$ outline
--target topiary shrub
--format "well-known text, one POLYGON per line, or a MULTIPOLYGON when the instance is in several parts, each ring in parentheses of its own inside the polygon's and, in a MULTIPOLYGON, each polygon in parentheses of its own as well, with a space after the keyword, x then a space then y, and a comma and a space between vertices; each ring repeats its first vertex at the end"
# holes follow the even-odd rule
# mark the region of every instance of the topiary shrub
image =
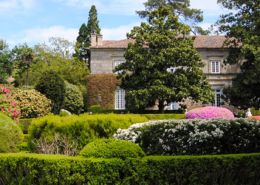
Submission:
POLYGON ((20 118, 20 110, 19 106, 18 106, 16 101, 12 98, 11 94, 11 90, 7 89, 4 87, 0 85, 0 112, 1 112, 9 116, 10 117, 18 123, 20 118))
POLYGON ((17 152, 18 150, 17 146, 23 142, 23 134, 21 129, 11 118, 6 115, 2 113, 0 113, 0 153, 6 153, 17 152))
POLYGON ((60 113, 59 114, 60 118, 61 117, 71 116, 72 114, 68 111, 64 109, 61 109, 60 113))
POLYGON ((13 96, 17 101, 18 106, 20 107, 21 113, 21 118, 35 118, 44 116, 50 113, 52 108, 51 105, 51 100, 49 99, 44 95, 34 89, 30 90, 23 90, 19 89, 15 91, 14 90, 13 96))
POLYGON ((93 105, 88 109, 99 110, 102 108, 98 105, 93 105))
POLYGON ((67 110, 71 112, 71 113, 78 114, 82 111, 84 106, 82 93, 78 88, 76 85, 71 84, 67 82, 65 82, 66 86, 65 98, 64 103, 62 107, 67 110))
POLYGON ((218 118, 227 119, 233 119, 234 117, 233 113, 229 110, 225 108, 209 106, 210 107, 205 107, 193 109, 188 112, 185 117, 187 119, 220 119, 218 118))
POLYGON ((102 139, 100 140, 96 140, 86 145, 80 153, 80 155, 86 157, 105 158, 118 158, 125 159, 129 157, 134 158, 140 157, 144 157, 146 155, 145 154, 139 146, 133 143, 127 141, 110 139, 102 139))
POLYGON ((35 88, 38 91, 43 94, 49 99, 51 99, 52 103, 51 105, 53 108, 52 107, 52 112, 55 114, 59 114, 60 111, 63 104, 64 104, 65 94, 65 83, 61 77, 56 72, 52 70, 44 71, 38 82, 35 88))

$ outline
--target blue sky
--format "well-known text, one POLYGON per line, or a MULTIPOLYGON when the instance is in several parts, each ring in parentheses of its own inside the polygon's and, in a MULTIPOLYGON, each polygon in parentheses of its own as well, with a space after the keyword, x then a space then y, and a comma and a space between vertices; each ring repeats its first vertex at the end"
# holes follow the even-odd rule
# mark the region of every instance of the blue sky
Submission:
MULTIPOLYGON (((80 27, 83 22, 87 24, 89 11, 92 5, 97 6, 99 25, 101 29, 101 34, 103 34, 104 40, 118 40, 126 38, 126 33, 131 31, 134 26, 140 25, 140 22, 144 22, 145 20, 136 15, 135 10, 144 10, 144 5, 142 4, 148 0, 0 0, 0 38, 6 40, 7 43, 10 49, 16 45, 26 43, 30 46, 32 46, 38 43, 48 42, 48 37, 59 37, 64 38, 70 41, 75 41, 80 27)), ((226 14, 228 10, 224 10, 217 2, 217 0, 191 0, 191 7, 201 9, 204 13, 204 20, 201 24, 202 28, 207 28, 217 20, 221 14, 226 14)))

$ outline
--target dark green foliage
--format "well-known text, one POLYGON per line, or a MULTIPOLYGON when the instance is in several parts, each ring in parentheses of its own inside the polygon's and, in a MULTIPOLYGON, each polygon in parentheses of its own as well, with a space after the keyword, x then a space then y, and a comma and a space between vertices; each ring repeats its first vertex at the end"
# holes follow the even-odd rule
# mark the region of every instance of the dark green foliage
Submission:
POLYGON ((133 143, 127 141, 110 139, 99 139, 101 140, 96 140, 86 145, 80 153, 81 156, 85 157, 104 158, 120 158, 124 160, 127 158, 131 157, 132 158, 143 157, 146 155, 145 154, 139 146, 133 143))
POLYGON ((121 184, 126 185, 177 185, 182 184, 193 185, 213 185, 217 184, 226 185, 259 185, 260 177, 260 154, 254 154, 225 155, 205 156, 183 156, 175 157, 157 156, 145 157, 141 159, 131 158, 124 160, 116 158, 110 159, 100 159, 77 157, 70 157, 59 155, 48 155, 24 154, 21 153, 17 154, 0 154, 0 180, 1 185, 17 184, 21 185, 34 184, 42 184, 46 185, 55 184, 64 184, 68 185, 83 184, 91 184, 95 185, 106 184, 117 185, 121 184))
POLYGON ((16 152, 18 151, 17 146, 18 145, 23 142, 23 134, 21 128, 8 116, 2 113, 0 113, 0 153, 16 152))
POLYGON ((118 78, 122 80, 120 87, 128 91, 125 97, 126 101, 126 108, 130 110, 142 112, 145 108, 154 106, 157 99, 159 102, 159 112, 163 113, 166 105, 165 100, 168 104, 172 102, 179 102, 189 97, 196 101, 210 102, 214 97, 214 95, 211 91, 211 86, 206 79, 206 76, 201 69, 205 64, 197 52, 193 45, 194 37, 177 37, 178 33, 189 34, 190 30, 190 27, 179 22, 177 17, 166 7, 160 6, 159 9, 154 11, 149 14, 149 23, 142 23, 140 27, 134 27, 130 34, 128 32, 127 37, 137 41, 134 43, 129 43, 126 51, 124 55, 126 62, 121 64, 115 68, 114 72, 119 71, 124 71, 118 75, 118 78), (176 68, 175 72, 167 71, 171 66, 176 68), (126 71, 131 72, 126 74, 126 71))
POLYGON ((237 77, 233 79, 232 86, 228 87, 223 90, 224 96, 224 100, 234 106, 242 109, 246 109, 251 107, 260 108, 260 93, 259 95, 260 87, 260 52, 259 48, 260 44, 260 24, 259 19, 260 15, 259 6, 260 5, 258 0, 247 1, 245 0, 218 0, 218 3, 222 4, 226 8, 232 10, 236 9, 235 13, 232 12, 226 15, 222 15, 220 20, 217 22, 219 26, 219 31, 226 34, 227 40, 224 46, 229 48, 230 54, 225 62, 229 64, 237 64, 240 66, 241 72, 237 77))
POLYGON ((195 34, 208 35, 210 31, 206 30, 203 30, 200 26, 196 26, 196 24, 202 22, 203 20, 203 13, 204 12, 199 9, 194 9, 190 8, 190 0, 148 0, 148 1, 144 3, 145 9, 144 11, 136 11, 137 14, 142 18, 149 18, 149 13, 159 8, 159 6, 164 5, 162 6, 166 6, 171 10, 169 11, 173 12, 178 18, 179 16, 182 21, 183 19, 190 24, 193 29, 194 27, 193 33, 195 34))
POLYGON ((65 117, 50 115, 38 119, 34 119, 31 124, 29 128, 29 141, 28 146, 31 151, 35 151, 35 145, 31 142, 34 138, 39 139, 42 137, 46 137, 50 141, 52 141, 55 133, 57 133, 66 136, 70 136, 71 143, 74 139, 78 145, 78 149, 80 150, 90 142, 98 138, 112 138, 113 136, 119 128, 125 129, 135 123, 145 122, 149 120, 145 117, 138 115, 116 115, 112 114, 104 115, 90 115, 84 114, 79 116, 74 115, 65 117))
POLYGON ((13 69, 12 63, 10 55, 10 51, 8 50, 8 46, 4 40, 0 39, 0 84, 2 83, 6 83, 6 80, 8 76, 11 76, 13 69))
POLYGON ((61 77, 54 71, 52 70, 47 70, 49 71, 44 71, 41 77, 36 85, 35 89, 46 96, 49 100, 50 98, 52 102, 52 112, 55 114, 59 114, 60 111, 63 104, 64 104, 65 94, 65 83, 61 77))
POLYGON ((99 22, 97 18, 97 11, 95 5, 92 5, 92 6, 89 12, 88 22, 87 27, 84 22, 80 28, 79 33, 79 34, 76 40, 77 40, 75 48, 75 52, 74 57, 76 57, 80 60, 82 61, 83 60, 88 63, 90 58, 90 53, 87 49, 91 44, 91 33, 95 33, 100 34, 101 29, 99 27, 99 22))
POLYGON ((82 93, 77 86, 74 85, 67 82, 65 82, 66 88, 64 103, 62 107, 63 109, 67 110, 72 113, 74 114, 78 114, 82 112, 84 106, 82 93))
POLYGON ((19 122, 19 126, 22 130, 24 134, 28 134, 28 129, 31 124, 31 123, 33 119, 20 119, 19 122))

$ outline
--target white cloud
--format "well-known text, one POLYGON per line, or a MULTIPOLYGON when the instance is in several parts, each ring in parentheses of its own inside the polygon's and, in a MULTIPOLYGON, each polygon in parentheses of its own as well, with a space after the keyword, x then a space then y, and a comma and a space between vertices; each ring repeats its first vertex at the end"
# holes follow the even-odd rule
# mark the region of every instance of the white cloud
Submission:
POLYGON ((134 23, 132 24, 120 26, 116 28, 101 28, 101 34, 103 34, 104 41, 105 40, 117 40, 126 39, 126 34, 129 33, 130 33, 134 26, 140 26, 140 23, 134 23))
POLYGON ((75 41, 77 36, 78 36, 78 32, 79 30, 75 28, 66 28, 62 26, 52 26, 54 27, 44 28, 38 28, 30 29, 19 32, 12 36, 10 37, 12 38, 7 39, 7 43, 11 46, 17 45, 18 44, 22 44, 26 42, 29 46, 32 46, 38 43, 48 42, 48 39, 51 37, 59 37, 63 38, 72 42, 75 41))
POLYGON ((31 10, 35 7, 36 3, 35 0, 3 0, 5 1, 0 1, 0 14, 3 15, 7 16, 11 16, 15 14, 26 14, 30 12, 29 10, 31 10))
POLYGON ((148 0, 111 0, 107 1, 103 0, 94 0, 96 1, 90 0, 54 0, 52 1, 59 2, 64 2, 66 5, 71 6, 78 7, 76 8, 90 9, 91 6, 94 5, 96 6, 98 13, 102 14, 106 14, 125 15, 135 15, 135 11, 138 10, 144 10, 144 5, 142 4, 148 0))
POLYGON ((220 15, 225 14, 230 11, 222 6, 222 5, 217 3, 217 0, 190 0, 190 2, 191 8, 200 9, 204 12, 204 17, 209 16, 216 16, 218 17, 220 15))
MULTIPOLYGON (((6 40, 10 47, 11 48, 15 46, 15 45, 22 44, 26 42, 31 47, 38 43, 42 43, 44 42, 48 43, 49 38, 52 37, 58 37, 63 38, 72 42, 76 41, 78 34, 79 29, 77 28, 66 28, 62 26, 51 26, 53 27, 45 28, 36 28, 32 29, 24 30, 15 34, 16 35, 10 35, 6 40)), ((126 33, 130 33, 134 26, 140 26, 140 22, 136 22, 128 25, 124 25, 114 28, 101 28, 101 33, 103 36, 104 40, 117 40, 126 39, 126 33)))

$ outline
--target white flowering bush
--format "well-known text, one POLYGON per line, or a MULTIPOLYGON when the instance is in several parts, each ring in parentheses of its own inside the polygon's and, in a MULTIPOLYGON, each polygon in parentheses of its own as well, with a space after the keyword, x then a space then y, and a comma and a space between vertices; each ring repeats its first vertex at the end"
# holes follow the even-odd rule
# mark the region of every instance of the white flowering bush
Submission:
POLYGON ((126 140, 140 145, 144 152, 148 155, 193 155, 216 154, 220 154, 251 153, 260 151, 260 123, 259 121, 244 119, 218 119, 214 120, 208 119, 195 119, 191 120, 168 120, 152 121, 144 123, 139 123, 132 125, 127 129, 118 129, 116 134, 114 134, 114 139, 126 140))

